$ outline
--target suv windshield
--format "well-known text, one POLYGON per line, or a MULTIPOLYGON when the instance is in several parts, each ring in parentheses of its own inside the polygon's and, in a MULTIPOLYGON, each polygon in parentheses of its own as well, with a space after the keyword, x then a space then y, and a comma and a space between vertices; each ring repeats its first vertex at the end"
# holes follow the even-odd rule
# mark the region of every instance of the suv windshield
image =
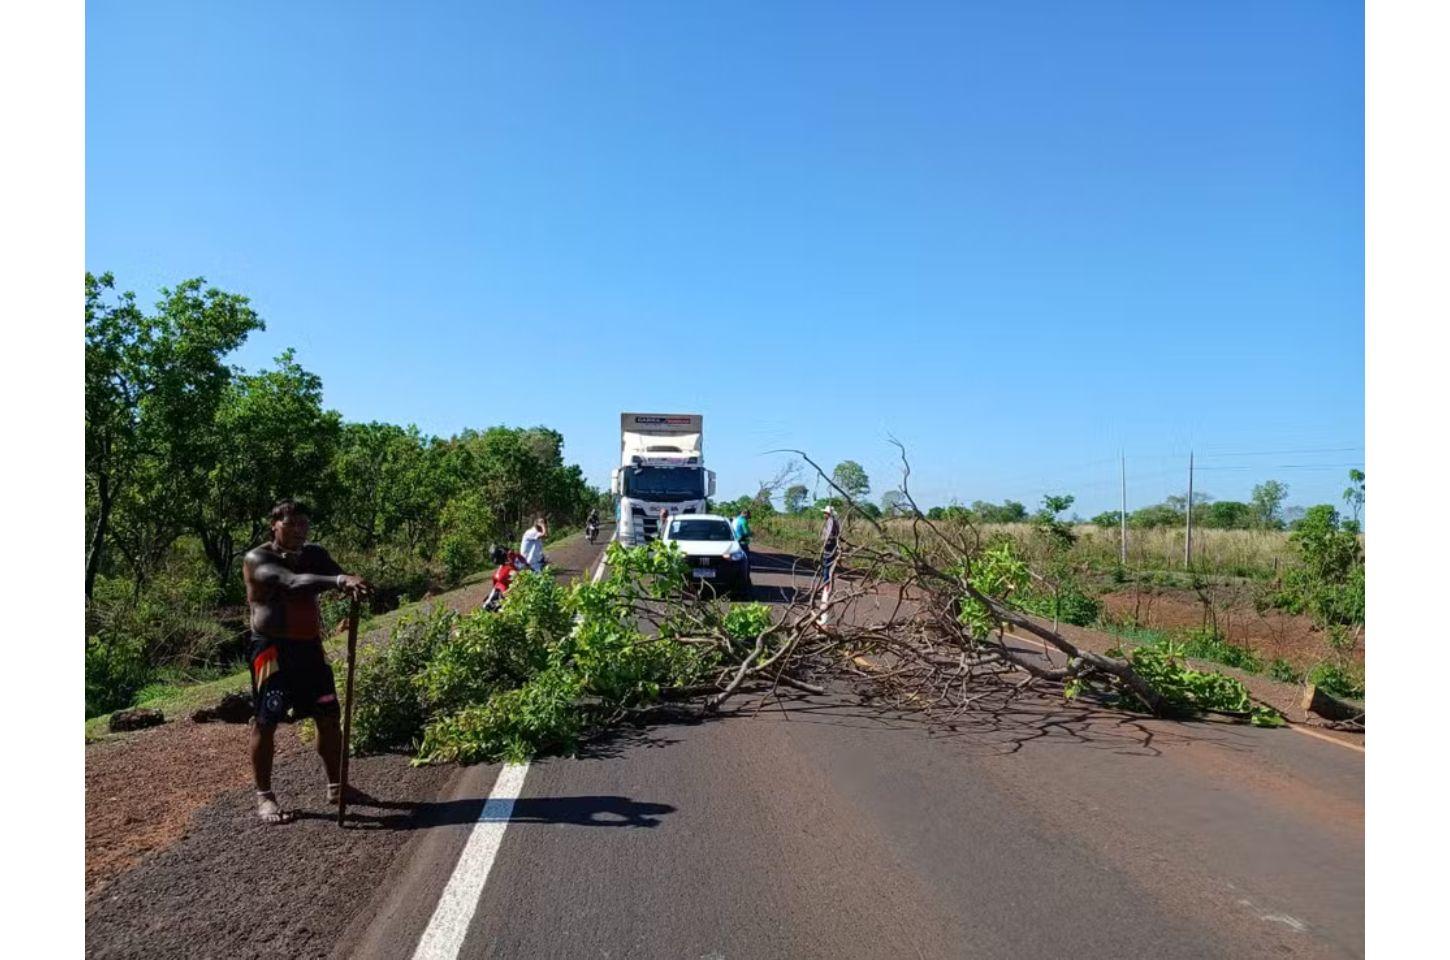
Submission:
POLYGON ((697 468, 683 468, 642 466, 629 469, 624 472, 624 495, 633 498, 655 501, 675 501, 703 499, 704 495, 703 483, 704 471, 697 468))
POLYGON ((692 541, 718 541, 722 542, 734 540, 729 523, 721 520, 691 519, 681 519, 672 521, 669 531, 669 539, 692 541))

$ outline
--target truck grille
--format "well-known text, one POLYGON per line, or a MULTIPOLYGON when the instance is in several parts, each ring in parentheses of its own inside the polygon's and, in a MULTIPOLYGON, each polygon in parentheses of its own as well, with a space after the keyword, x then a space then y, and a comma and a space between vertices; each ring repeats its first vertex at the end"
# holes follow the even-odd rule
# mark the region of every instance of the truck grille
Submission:
POLYGON ((635 538, 634 543, 638 544, 658 538, 659 532, 658 516, 648 514, 643 508, 632 508, 632 514, 634 521, 635 538))
MULTIPOLYGON (((648 512, 644 508, 633 507, 631 511, 635 536, 633 543, 638 544, 659 538, 660 533, 657 514, 648 512)), ((678 513, 672 512, 671 517, 682 515, 696 512, 693 510, 686 510, 678 513)))

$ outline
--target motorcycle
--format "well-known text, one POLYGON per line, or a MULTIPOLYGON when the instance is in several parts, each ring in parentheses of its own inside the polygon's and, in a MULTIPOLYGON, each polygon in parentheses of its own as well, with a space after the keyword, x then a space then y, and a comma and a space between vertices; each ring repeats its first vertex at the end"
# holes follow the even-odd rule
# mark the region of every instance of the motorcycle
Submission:
POLYGON ((592 545, 596 542, 599 526, 597 521, 590 521, 586 523, 586 528, 585 532, 588 543, 592 545))
POLYGON ((497 566, 492 576, 492 587, 481 608, 490 612, 496 612, 500 607, 514 576, 518 571, 529 569, 529 565, 519 553, 495 546, 490 557, 497 566))
MULTIPOLYGON (((488 612, 495 612, 499 609, 516 573, 532 569, 527 560, 518 552, 495 547, 491 554, 491 559, 497 566, 493 574, 491 589, 481 607, 488 612)), ((538 572, 542 572, 551 562, 545 557, 540 560, 538 572)))

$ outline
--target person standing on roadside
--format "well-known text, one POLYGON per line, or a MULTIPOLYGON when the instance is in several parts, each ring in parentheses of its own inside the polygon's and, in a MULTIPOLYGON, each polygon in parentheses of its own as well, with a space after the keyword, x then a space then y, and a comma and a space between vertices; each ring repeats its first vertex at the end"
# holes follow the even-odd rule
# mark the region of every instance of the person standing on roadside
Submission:
POLYGON ((335 805, 339 800, 341 751, 340 712, 333 673, 322 647, 323 624, 318 597, 323 591, 338 590, 357 600, 371 590, 364 578, 346 574, 321 545, 307 542, 310 525, 306 506, 286 498, 271 510, 272 540, 249 551, 243 561, 243 576, 250 613, 249 657, 254 705, 249 744, 258 803, 257 816, 270 825, 293 819, 278 803, 271 785, 276 723, 312 717, 317 727, 317 748, 327 774, 327 803, 335 805))
POLYGON ((820 568, 821 589, 820 593, 822 612, 819 620, 823 625, 827 619, 826 610, 828 606, 834 575, 839 546, 840 526, 833 506, 828 504, 824 507, 825 519, 821 535, 822 547, 820 568))
POLYGON ((543 543, 548 534, 547 521, 542 517, 538 517, 532 527, 523 534, 519 551, 534 573, 542 570, 544 559, 543 543))
POLYGON ((732 522, 732 528, 735 538, 748 559, 750 555, 751 530, 749 525, 750 511, 747 507, 739 512, 732 522))

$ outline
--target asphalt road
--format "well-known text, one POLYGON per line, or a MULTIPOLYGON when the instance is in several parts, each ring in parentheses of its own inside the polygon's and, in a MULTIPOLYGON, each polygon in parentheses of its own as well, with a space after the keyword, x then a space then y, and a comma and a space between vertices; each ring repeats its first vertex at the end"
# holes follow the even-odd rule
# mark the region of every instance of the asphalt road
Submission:
MULTIPOLYGON (((1046 698, 967 715, 948 730, 882 714, 843 689, 828 697, 750 705, 722 719, 658 724, 620 737, 579 758, 542 760, 528 767, 513 808, 484 826, 498 842, 480 893, 468 901, 457 957, 671 958, 1093 957, 1355 957, 1363 955, 1363 754, 1286 730, 1134 720, 1046 698)), ((336 956, 413 957, 501 774, 497 765, 461 769, 436 827, 420 830, 337 947, 336 956)), ((762 597, 790 588, 789 576, 756 569, 762 597)))

